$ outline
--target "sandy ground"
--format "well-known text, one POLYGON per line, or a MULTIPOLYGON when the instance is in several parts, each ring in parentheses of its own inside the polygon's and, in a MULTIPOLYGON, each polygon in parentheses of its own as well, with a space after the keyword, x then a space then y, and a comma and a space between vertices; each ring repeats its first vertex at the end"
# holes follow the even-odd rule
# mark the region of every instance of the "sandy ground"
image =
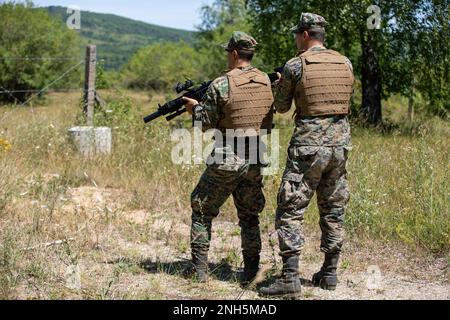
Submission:
MULTIPOLYGON (((60 212, 66 215, 73 215, 82 210, 89 218, 99 213, 115 215, 108 226, 86 235, 80 222, 81 235, 76 235, 68 242, 68 246, 88 248, 79 250, 77 258, 70 261, 60 258, 64 249, 57 244, 39 249, 48 259, 47 267, 53 275, 48 283, 39 283, 31 279, 17 288, 17 295, 21 298, 116 299, 261 299, 253 288, 243 290, 237 281, 238 275, 242 270, 239 229, 236 223, 218 219, 215 223, 210 255, 211 281, 207 284, 200 284, 182 276, 183 269, 189 265, 189 212, 181 214, 150 213, 145 210, 128 210, 117 198, 125 202, 127 197, 119 190, 84 187, 69 190, 61 201, 60 212)), ((449 256, 432 257, 413 252, 403 247, 370 242, 360 243, 354 238, 347 243, 339 268, 340 284, 334 293, 311 287, 309 280, 321 265, 322 255, 319 251, 320 238, 317 230, 309 230, 307 234, 307 242, 301 261, 301 276, 304 282, 302 299, 314 300, 327 299, 346 299, 355 300, 366 299, 381 300, 390 299, 450 299, 449 256)), ((267 276, 260 279, 264 282, 273 281, 281 269, 281 262, 277 254, 277 242, 272 221, 262 221, 264 245, 262 266, 267 276)))

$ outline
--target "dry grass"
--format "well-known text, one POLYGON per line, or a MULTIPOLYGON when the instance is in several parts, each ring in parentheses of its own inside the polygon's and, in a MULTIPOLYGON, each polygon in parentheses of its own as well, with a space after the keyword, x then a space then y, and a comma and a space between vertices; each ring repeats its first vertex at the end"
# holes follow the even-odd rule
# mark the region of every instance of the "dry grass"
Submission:
MULTIPOLYGON (((234 272, 242 263, 239 250, 239 231, 236 225, 235 210, 230 202, 225 205, 214 238, 212 259, 216 264, 216 278, 228 281, 217 281, 213 293, 179 276, 189 254, 189 196, 200 176, 203 167, 179 167, 171 163, 170 125, 162 121, 152 126, 144 126, 139 117, 151 111, 147 95, 130 92, 131 102, 113 92, 116 111, 110 116, 98 118, 99 123, 108 123, 114 128, 114 147, 112 156, 86 161, 75 154, 67 140, 67 129, 75 125, 79 109, 79 94, 51 95, 43 106, 30 109, 0 108, 0 137, 12 145, 10 151, 0 150, 0 298, 77 298, 94 299, 233 298, 239 294, 234 272), (138 107, 122 117, 128 103, 138 107)), ((448 269, 450 221, 449 210, 449 124, 434 119, 419 126, 415 135, 403 134, 401 128, 388 135, 361 129, 354 129, 354 148, 349 166, 353 195, 348 214, 347 226, 353 243, 373 244, 382 247, 402 247, 433 260, 443 258, 448 269)), ((273 229, 273 216, 276 204, 276 194, 282 172, 281 168, 277 175, 266 178, 267 207, 262 216, 265 245, 265 263, 273 267, 276 246, 271 248, 268 235, 273 229)), ((287 118, 276 120, 281 128, 282 150, 286 149, 292 129, 287 118)), ((313 205, 308 212, 307 225, 309 229, 317 228, 317 210, 313 205)), ((314 264, 318 264, 321 257, 310 255, 314 264)), ((155 96, 152 105, 164 99, 160 96, 155 96)), ((248 293, 246 298, 256 298, 256 294, 248 293)))

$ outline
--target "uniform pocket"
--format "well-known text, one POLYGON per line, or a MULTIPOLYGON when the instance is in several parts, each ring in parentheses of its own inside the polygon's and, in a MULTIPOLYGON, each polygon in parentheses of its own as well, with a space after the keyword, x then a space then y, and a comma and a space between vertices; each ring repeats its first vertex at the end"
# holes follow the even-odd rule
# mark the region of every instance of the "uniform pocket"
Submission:
POLYGON ((315 162, 316 156, 320 149, 320 147, 305 147, 291 146, 288 151, 288 156, 287 167, 290 172, 297 174, 304 174, 312 165, 315 162))
POLYGON ((216 150, 211 155, 212 159, 212 163, 207 166, 217 170, 228 172, 237 172, 246 165, 245 159, 242 159, 232 152, 229 152, 221 150, 216 150))
POLYGON ((277 197, 278 205, 281 210, 291 212, 296 210, 301 207, 303 197, 302 192, 302 188, 304 175, 290 172, 284 175, 280 189, 277 197))
POLYGON ((291 146, 288 151, 288 155, 290 160, 293 161, 306 161, 313 157, 319 152, 320 148, 321 147, 306 147, 300 146, 302 147, 295 146, 291 146))

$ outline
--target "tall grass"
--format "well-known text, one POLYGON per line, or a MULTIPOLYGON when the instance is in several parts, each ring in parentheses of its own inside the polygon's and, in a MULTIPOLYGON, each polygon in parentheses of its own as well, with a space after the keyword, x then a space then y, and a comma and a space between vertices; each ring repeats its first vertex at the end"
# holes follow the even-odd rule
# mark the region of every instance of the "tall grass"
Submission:
MULTIPOLYGON (((189 223, 190 195, 204 167, 176 166, 171 161, 172 143, 169 138, 173 127, 188 126, 189 120, 167 123, 162 120, 146 127, 142 122, 142 116, 151 110, 141 107, 149 104, 147 96, 140 94, 131 94, 132 98, 112 93, 108 112, 98 112, 96 121, 100 125, 108 125, 113 128, 114 144, 111 156, 87 160, 78 156, 68 142, 67 130, 76 124, 79 113, 79 96, 74 95, 51 95, 47 106, 35 108, 33 113, 28 109, 0 108, 0 118, 7 112, 5 119, 0 125, 0 138, 9 142, 12 146, 6 150, 0 149, 0 285, 2 297, 8 296, 9 290, 19 279, 17 269, 26 270, 40 280, 56 276, 45 268, 45 257, 31 256, 22 249, 54 239, 63 239, 79 232, 79 217, 85 217, 90 233, 107 227, 112 216, 108 213, 92 219, 82 212, 75 216, 65 216, 61 202, 70 188, 88 185, 120 190, 126 204, 128 210, 145 209, 152 215, 171 215, 189 223)), ((435 119, 419 125, 413 134, 405 134, 401 128, 387 134, 368 129, 353 128, 353 149, 349 163, 349 177, 351 182, 352 196, 347 215, 347 229, 351 238, 403 242, 406 246, 431 253, 444 253, 450 250, 449 177, 449 146, 450 128, 448 122, 435 119)), ((283 171, 283 164, 292 129, 290 119, 278 117, 277 122, 281 132, 281 167, 276 175, 265 178, 267 205, 262 217, 273 220, 276 204, 276 196, 283 171)), ((78 247, 60 251, 60 259, 71 261, 85 251, 93 237, 86 234, 78 247)), ((223 209, 222 219, 236 220, 234 209, 230 201, 223 209)), ((317 226, 317 209, 311 205, 307 218, 307 225, 317 226)), ((155 97, 151 104, 155 105, 163 97, 155 97)), ((136 232, 124 225, 124 232, 136 232)))
POLYGON ((450 219, 449 207, 450 201, 449 178, 449 135, 448 124, 440 121, 434 120, 422 126, 419 133, 411 136, 393 133, 388 135, 384 135, 371 131, 356 130, 354 147, 350 163, 350 174, 352 186, 352 200, 349 207, 347 220, 348 228, 353 234, 384 239, 398 239, 411 246, 424 248, 432 252, 436 252, 449 249, 450 219))

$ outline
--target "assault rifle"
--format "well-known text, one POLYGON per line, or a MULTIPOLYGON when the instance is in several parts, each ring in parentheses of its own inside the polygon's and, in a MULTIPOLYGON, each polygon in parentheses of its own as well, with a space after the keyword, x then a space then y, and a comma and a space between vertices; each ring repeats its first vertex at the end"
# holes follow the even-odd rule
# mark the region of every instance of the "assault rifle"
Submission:
MULTIPOLYGON (((170 121, 183 114, 188 111, 184 107, 186 103, 183 99, 183 97, 194 99, 200 102, 203 101, 207 91, 212 82, 212 81, 203 82, 200 86, 196 86, 192 80, 187 80, 184 84, 178 83, 176 86, 175 91, 179 94, 183 93, 182 96, 168 102, 163 105, 158 105, 158 110, 154 113, 144 118, 144 123, 149 123, 161 117, 166 117, 167 121, 170 121)), ((277 81, 278 77, 277 73, 282 73, 284 66, 274 69, 275 73, 272 73, 268 75, 272 84, 277 81)))

